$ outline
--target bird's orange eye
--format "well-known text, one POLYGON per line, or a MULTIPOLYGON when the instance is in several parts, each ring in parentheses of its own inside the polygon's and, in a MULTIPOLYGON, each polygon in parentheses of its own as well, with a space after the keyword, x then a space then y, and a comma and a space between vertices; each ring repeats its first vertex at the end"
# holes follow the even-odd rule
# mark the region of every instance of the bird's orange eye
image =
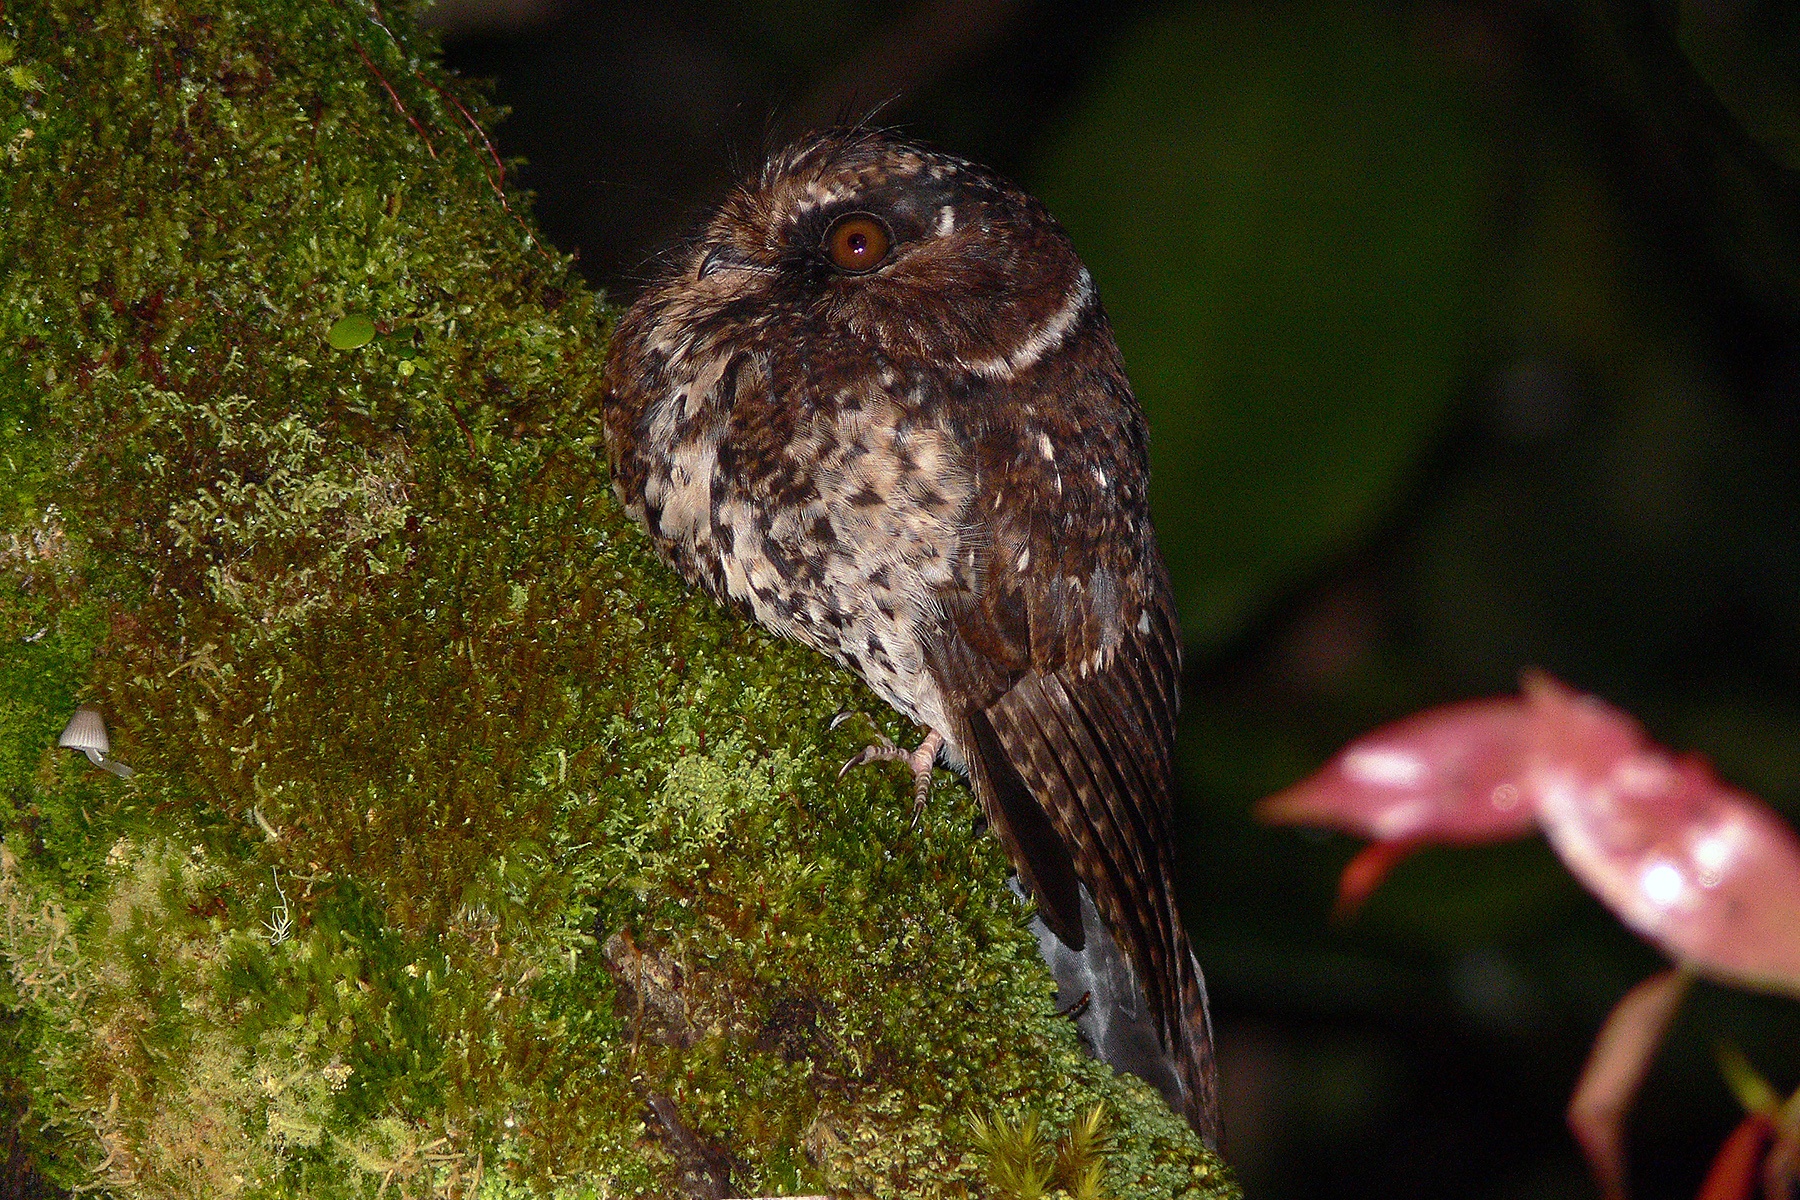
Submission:
POLYGON ((864 273, 883 263, 891 246, 891 238, 885 226, 875 218, 865 214, 850 214, 839 219, 830 228, 826 236, 826 249, 834 266, 845 273, 864 273))

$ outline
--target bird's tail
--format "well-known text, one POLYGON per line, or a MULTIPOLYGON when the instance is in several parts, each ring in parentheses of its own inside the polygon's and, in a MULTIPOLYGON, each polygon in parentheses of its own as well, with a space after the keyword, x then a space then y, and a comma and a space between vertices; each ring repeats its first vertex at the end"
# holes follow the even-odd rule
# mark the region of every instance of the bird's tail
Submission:
MULTIPOLYGON (((1039 951, 1058 984, 1057 1005, 1073 1017, 1090 1052, 1116 1070, 1135 1074, 1156 1088, 1211 1149, 1219 1149, 1221 1136, 1220 1106, 1205 981, 1178 920, 1165 927, 1171 935, 1168 954, 1128 953, 1117 941, 1098 913, 1090 890, 1080 886, 1081 943, 1061 936, 1046 920, 1042 905, 1030 923, 1039 951), (1183 964, 1164 971, 1162 964, 1183 964)), ((1029 894, 1023 879, 1016 875, 1008 883, 1022 899, 1029 894)))
POLYGON ((1172 1050, 1184 1092, 1184 1115, 1208 1147, 1216 1151, 1221 1148, 1223 1132, 1218 1083, 1218 1074, 1205 980, 1185 933, 1178 922, 1175 927, 1176 957, 1180 1011, 1175 1015, 1172 1050))

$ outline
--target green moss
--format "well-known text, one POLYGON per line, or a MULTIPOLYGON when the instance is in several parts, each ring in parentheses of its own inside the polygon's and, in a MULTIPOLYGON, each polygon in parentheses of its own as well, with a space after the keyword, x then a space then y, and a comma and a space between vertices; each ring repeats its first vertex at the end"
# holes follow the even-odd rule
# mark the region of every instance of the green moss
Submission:
POLYGON ((963 1113, 1030 1110, 1060 1130, 1101 1102, 1114 1117, 1101 1165, 1111 1196, 1225 1195, 1229 1178, 1149 1091, 1081 1055, 964 790, 945 781, 916 831, 900 772, 834 776, 855 746, 832 712, 880 707, 855 681, 688 593, 656 563, 610 497, 594 418, 607 314, 497 184, 477 122, 496 116, 477 90, 442 75, 396 13, 277 0, 237 8, 218 0, 183 6, 43 3, 6 9, 0 104, 0 430, 0 949, 5 953, 3 1066, 41 1171, 61 1185, 160 1195, 669 1195, 684 1151, 645 1109, 665 1097, 693 1136, 728 1158, 741 1189, 906 1196, 982 1194, 984 1173, 963 1113), (53 749, 60 723, 82 701, 103 709, 128 781, 53 749))
POLYGON ((1029 1112, 1016 1122, 1003 1117, 990 1121, 975 1115, 969 1119, 970 1134, 977 1150, 986 1160, 987 1183, 995 1200, 1032 1200, 1058 1195, 1069 1200, 1102 1200, 1106 1196, 1104 1178, 1109 1148, 1104 1105, 1096 1105, 1075 1119, 1065 1134, 1052 1140, 1036 1112, 1029 1112))

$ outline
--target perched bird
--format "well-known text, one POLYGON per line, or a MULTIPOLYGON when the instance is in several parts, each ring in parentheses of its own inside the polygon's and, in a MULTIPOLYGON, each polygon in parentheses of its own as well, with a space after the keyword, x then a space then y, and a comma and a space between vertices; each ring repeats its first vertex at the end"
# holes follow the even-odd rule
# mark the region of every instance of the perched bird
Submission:
POLYGON ((809 136, 776 155, 728 197, 697 239, 619 321, 605 378, 604 423, 617 494, 666 559, 690 582, 859 673, 884 700, 930 732, 915 752, 878 744, 854 759, 905 758, 923 796, 938 758, 964 773, 1063 957, 1097 956, 1065 977, 1108 972, 1147 1015, 1153 1063, 1141 1062, 1144 1033, 1109 1056, 1107 1021, 1087 1022, 1100 1056, 1151 1079, 1210 1145, 1219 1139, 1217 1088, 1203 980, 1177 913, 1172 876, 1171 784, 1181 645, 1169 585, 1148 514, 1146 426, 1090 275, 1063 230, 1038 201, 986 169, 878 131, 841 129, 809 136))

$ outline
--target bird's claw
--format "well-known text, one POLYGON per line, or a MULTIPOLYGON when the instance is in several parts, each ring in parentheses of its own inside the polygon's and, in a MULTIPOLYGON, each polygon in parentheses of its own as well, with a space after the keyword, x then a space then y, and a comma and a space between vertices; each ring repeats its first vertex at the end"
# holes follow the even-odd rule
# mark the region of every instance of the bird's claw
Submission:
POLYGON ((847 773, 854 768, 876 761, 906 761, 907 753, 898 747, 884 734, 877 732, 875 736, 877 740, 864 748, 844 763, 837 774, 837 779, 841 782, 847 773))
POLYGON ((914 781, 914 803, 909 827, 915 831, 919 828, 929 795, 932 782, 932 773, 941 740, 934 734, 906 759, 913 773, 914 781))
MULTIPOLYGON (((909 826, 915 830, 919 827, 932 784, 932 773, 938 755, 944 744, 944 737, 935 731, 930 732, 917 748, 908 751, 897 746, 889 737, 877 730, 874 741, 842 765, 837 775, 840 782, 851 769, 877 761, 896 761, 906 763, 912 773, 914 784, 914 803, 909 826)), ((855 713, 841 712, 832 718, 831 727, 836 727, 855 713)))

